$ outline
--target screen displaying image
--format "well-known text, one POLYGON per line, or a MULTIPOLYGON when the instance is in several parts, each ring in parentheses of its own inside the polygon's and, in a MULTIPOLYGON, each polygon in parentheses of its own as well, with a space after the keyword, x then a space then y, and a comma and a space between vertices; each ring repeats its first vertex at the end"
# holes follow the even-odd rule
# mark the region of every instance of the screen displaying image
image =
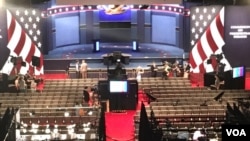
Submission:
POLYGON ((244 75, 244 70, 245 70, 244 66, 240 66, 242 67, 237 67, 233 68, 233 78, 243 77, 244 75))
POLYGON ((130 22, 131 20, 131 11, 129 7, 130 6, 122 5, 104 5, 98 8, 100 9, 99 13, 99 18, 100 22, 130 22))
POLYGON ((128 82, 126 81, 110 81, 109 85, 110 93, 126 93, 128 90, 128 82))

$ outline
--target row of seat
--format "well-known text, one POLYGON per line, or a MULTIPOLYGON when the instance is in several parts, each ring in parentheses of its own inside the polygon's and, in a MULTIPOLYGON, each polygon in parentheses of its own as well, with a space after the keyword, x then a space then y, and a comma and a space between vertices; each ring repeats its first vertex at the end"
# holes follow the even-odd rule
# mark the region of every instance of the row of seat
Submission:
POLYGON ((21 138, 25 140, 41 140, 44 136, 46 139, 50 139, 56 138, 52 134, 57 134, 54 130, 58 128, 58 134, 64 137, 70 139, 69 134, 69 130, 68 126, 76 125, 73 129, 74 134, 71 134, 72 137, 75 133, 79 139, 96 140, 97 138, 97 130, 99 123, 100 114, 95 114, 92 107, 89 106, 88 103, 83 104, 83 109, 77 109, 75 102, 82 103, 83 93, 84 86, 92 86, 97 84, 98 80, 99 79, 44 79, 43 84, 43 91, 32 92, 28 91, 25 93, 20 92, 19 94, 11 92, 5 92, 1 93, 0 106, 0 114, 4 113, 4 110, 8 107, 16 107, 20 108, 20 125, 18 121, 18 123, 20 130, 21 138), (35 129, 32 127, 37 124, 39 127, 35 129), (48 129, 51 133, 46 133, 48 129), (89 114, 92 112, 92 115, 89 114))
MULTIPOLYGON (((148 107, 146 105, 146 110, 149 120, 151 119, 153 111, 153 116, 160 125, 161 128, 166 131, 169 130, 168 126, 166 119, 171 123, 171 129, 178 131, 184 130, 189 132, 192 127, 196 127, 192 132, 199 128, 205 127, 218 135, 218 138, 221 138, 221 130, 215 130, 221 128, 221 125, 225 122, 226 118, 226 103, 233 103, 236 99, 241 98, 249 98, 249 91, 241 90, 223 90, 219 91, 215 90, 209 90, 204 87, 192 87, 191 83, 186 85, 188 79, 182 78, 172 78, 172 77, 168 80, 163 80, 151 79, 143 83, 139 83, 140 87, 144 88, 145 92, 149 92, 157 101, 150 102, 148 107), (224 94, 221 101, 215 101, 215 97, 222 92, 224 92, 224 94), (178 85, 171 85, 176 84, 178 80, 178 85), (204 126, 206 125, 212 125, 210 126, 204 126), (184 84, 180 86, 179 84, 184 84), (165 83, 162 81, 166 81, 165 83)), ((137 112, 134 118, 135 124, 136 137, 138 134, 138 128, 140 117, 140 112, 137 112)))

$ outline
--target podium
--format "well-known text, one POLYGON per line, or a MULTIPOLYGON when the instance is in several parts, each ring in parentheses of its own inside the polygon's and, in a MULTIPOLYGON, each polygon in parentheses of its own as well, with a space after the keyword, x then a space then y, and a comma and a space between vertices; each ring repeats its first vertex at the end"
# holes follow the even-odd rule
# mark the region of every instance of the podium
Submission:
POLYGON ((105 109, 110 111, 125 110, 135 110, 137 105, 138 97, 137 93, 138 91, 138 82, 135 80, 126 80, 128 83, 128 91, 125 93, 111 93, 110 91, 109 84, 109 80, 100 80, 98 83, 98 89, 100 92, 100 100, 103 101, 109 101, 108 105, 109 107, 109 109, 105 109))
POLYGON ((121 63, 125 64, 129 64, 130 59, 131 55, 129 54, 121 53, 119 58, 118 57, 118 55, 113 53, 109 53, 111 54, 106 54, 102 55, 104 65, 111 65, 117 62, 117 58, 118 59, 122 60, 121 61, 121 63))

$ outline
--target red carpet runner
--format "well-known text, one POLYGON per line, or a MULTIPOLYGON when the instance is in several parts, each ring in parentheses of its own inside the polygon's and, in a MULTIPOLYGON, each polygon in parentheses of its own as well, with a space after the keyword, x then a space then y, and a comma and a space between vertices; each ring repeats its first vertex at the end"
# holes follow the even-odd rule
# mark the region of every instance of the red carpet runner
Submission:
POLYGON ((134 137, 135 132, 134 127, 134 123, 133 119, 134 117, 135 111, 126 111, 123 113, 116 113, 110 112, 105 114, 106 124, 106 137, 107 135, 106 141, 133 141, 135 140, 134 137))
POLYGON ((105 113, 106 125, 106 137, 107 135, 106 141, 135 141, 135 133, 134 116, 136 113, 136 111, 140 110, 142 100, 143 102, 144 100, 145 105, 149 105, 147 104, 147 100, 148 100, 142 90, 139 90, 138 93, 138 99, 137 110, 134 110, 126 111, 123 113, 116 113, 108 112, 110 113, 105 113))

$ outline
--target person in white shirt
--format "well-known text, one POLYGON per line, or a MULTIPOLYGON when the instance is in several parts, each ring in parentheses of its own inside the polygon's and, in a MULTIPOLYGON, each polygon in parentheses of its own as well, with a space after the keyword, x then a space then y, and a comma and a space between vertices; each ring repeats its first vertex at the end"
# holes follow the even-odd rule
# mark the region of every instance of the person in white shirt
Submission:
POLYGON ((163 76, 162 75, 163 79, 168 79, 168 76, 169 78, 171 68, 167 62, 164 66, 164 70, 162 74, 163 76))
POLYGON ((82 63, 80 69, 82 76, 83 79, 87 78, 87 72, 88 66, 86 62, 84 61, 86 60, 82 60, 82 63))
POLYGON ((138 66, 136 70, 136 78, 138 82, 141 82, 142 74, 144 73, 144 69, 140 66, 138 66))
POLYGON ((17 76, 14 83, 15 83, 15 85, 17 93, 19 92, 19 81, 20 77, 18 76, 17 76))
POLYGON ((22 92, 26 93, 27 89, 27 86, 23 76, 21 76, 19 80, 19 86, 20 92, 22 92))
POLYGON ((193 135, 193 141, 201 141, 199 139, 203 137, 205 137, 205 135, 202 130, 201 128, 197 128, 199 129, 195 131, 193 135))

